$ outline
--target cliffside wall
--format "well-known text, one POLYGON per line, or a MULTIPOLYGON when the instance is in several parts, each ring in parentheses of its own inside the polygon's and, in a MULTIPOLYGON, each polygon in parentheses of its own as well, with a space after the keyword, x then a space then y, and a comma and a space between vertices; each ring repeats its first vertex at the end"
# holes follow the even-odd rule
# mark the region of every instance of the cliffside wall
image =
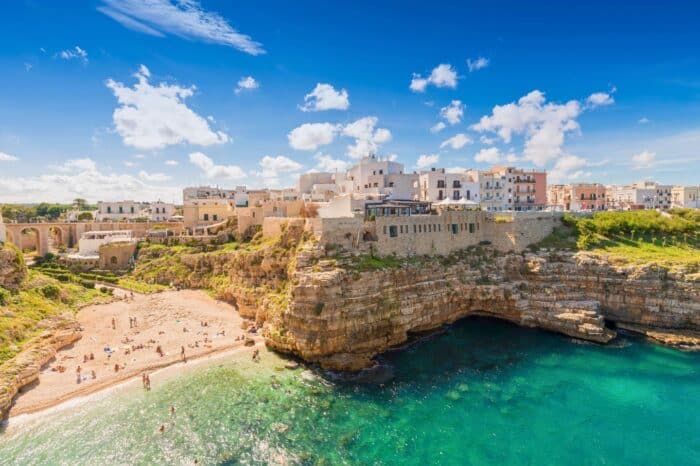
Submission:
POLYGON ((293 353, 329 369, 356 370, 371 365, 375 355, 407 341, 412 333, 428 331, 470 315, 486 315, 508 320, 524 326, 543 328, 581 339, 604 343, 615 337, 615 331, 606 327, 606 320, 648 328, 684 332, 700 331, 700 287, 698 282, 671 275, 657 267, 615 267, 600 259, 583 254, 561 253, 524 254, 500 253, 492 249, 474 248, 450 256, 409 260, 383 268, 363 271, 352 265, 324 258, 324 252, 317 246, 309 245, 299 254, 286 310, 266 323, 265 334, 269 345, 277 350, 293 353))
POLYGON ((0 287, 10 290, 16 291, 26 276, 27 272, 22 255, 18 249, 6 244, 4 245, 0 244, 0 287))

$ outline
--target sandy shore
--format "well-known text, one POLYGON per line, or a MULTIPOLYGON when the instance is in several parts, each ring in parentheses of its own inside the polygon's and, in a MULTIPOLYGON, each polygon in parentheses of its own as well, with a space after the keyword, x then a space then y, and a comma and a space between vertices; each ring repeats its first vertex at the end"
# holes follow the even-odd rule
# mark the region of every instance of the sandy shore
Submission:
POLYGON ((180 355, 184 346, 186 361, 235 350, 253 353, 255 348, 262 349, 264 345, 263 338, 257 335, 245 334, 256 342, 254 347, 244 347, 243 320, 233 306, 213 299, 204 292, 195 290, 171 291, 150 295, 131 294, 116 290, 124 299, 107 304, 88 306, 79 311, 77 317, 83 330, 81 339, 57 353, 55 360, 42 369, 38 381, 20 391, 10 412, 10 417, 42 410, 62 403, 73 398, 87 395, 119 384, 137 377, 140 384, 142 375, 175 364, 187 364, 180 355), (162 356, 156 351, 159 346, 162 350, 162 356), (59 367, 65 368, 63 372, 58 371, 59 367))

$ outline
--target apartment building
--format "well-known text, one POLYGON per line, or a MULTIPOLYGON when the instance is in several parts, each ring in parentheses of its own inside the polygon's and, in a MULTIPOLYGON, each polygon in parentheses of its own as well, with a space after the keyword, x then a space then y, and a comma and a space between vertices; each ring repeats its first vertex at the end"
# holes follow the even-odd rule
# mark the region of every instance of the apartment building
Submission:
POLYGON ((150 220, 155 222, 162 221, 166 221, 170 219, 175 215, 176 209, 174 203, 166 203, 159 200, 150 204, 149 208, 150 212, 149 217, 150 220))
POLYGON ((671 190, 671 207, 692 208, 700 208, 700 186, 674 186, 671 190))
POLYGON ((387 160, 380 160, 373 156, 365 157, 357 164, 349 169, 343 177, 336 177, 337 194, 346 194, 350 193, 370 199, 381 199, 388 198, 395 199, 416 200, 419 195, 419 177, 417 173, 409 174, 404 173, 404 168, 403 164, 387 160))
POLYGON ((672 191, 673 187, 669 185, 661 185, 653 181, 641 181, 630 185, 616 186, 615 185, 607 187, 607 207, 611 209, 622 210, 653 209, 667 209, 671 207, 672 201, 672 191))
POLYGON ((448 172, 443 168, 438 169, 434 168, 428 171, 421 172, 419 176, 419 201, 436 202, 446 199, 450 199, 455 201, 463 199, 479 203, 480 199, 480 186, 474 175, 467 172, 452 173, 448 172))
POLYGON ((476 173, 479 185, 482 209, 489 211, 521 211, 542 210, 546 207, 547 199, 546 171, 529 170, 512 167, 497 166, 488 170, 482 171, 469 171, 470 174, 476 173))
POLYGON ((604 210, 606 207, 606 187, 599 183, 576 183, 572 184, 564 184, 550 185, 548 188, 548 204, 558 210, 569 211, 593 211, 604 210))
POLYGON ((96 221, 113 221, 134 220, 138 218, 148 218, 147 205, 142 203, 131 200, 126 200, 124 201, 115 201, 111 202, 99 201, 97 204, 98 207, 96 221))

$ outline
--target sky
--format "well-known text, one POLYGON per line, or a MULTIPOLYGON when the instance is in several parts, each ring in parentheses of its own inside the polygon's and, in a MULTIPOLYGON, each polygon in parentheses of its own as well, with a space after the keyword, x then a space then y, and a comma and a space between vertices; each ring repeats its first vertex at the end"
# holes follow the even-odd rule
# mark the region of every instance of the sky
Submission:
POLYGON ((298 175, 311 171, 342 171, 367 154, 399 161, 411 172, 440 167, 455 170, 505 164, 548 171, 548 182, 598 182, 617 185, 649 178, 665 184, 700 184, 700 4, 690 1, 556 1, 342 2, 312 1, 246 2, 179 0, 99 0, 63 2, 20 0, 1 5, 0 24, 4 40, 0 52, 0 202, 67 202, 79 196, 90 201, 123 199, 181 201, 184 186, 199 185, 273 187, 293 186, 298 175))

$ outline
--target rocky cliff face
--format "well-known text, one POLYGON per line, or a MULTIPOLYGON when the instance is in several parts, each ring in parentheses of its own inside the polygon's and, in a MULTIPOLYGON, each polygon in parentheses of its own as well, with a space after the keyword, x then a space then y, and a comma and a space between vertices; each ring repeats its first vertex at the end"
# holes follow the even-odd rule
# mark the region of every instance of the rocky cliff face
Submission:
POLYGON ((11 407, 13 398, 21 388, 37 380, 41 369, 44 365, 54 358, 57 351, 81 338, 80 327, 78 323, 71 315, 49 317, 40 323, 44 330, 41 334, 28 342, 19 354, 14 358, 0 365, 0 419, 4 418, 11 407))
POLYGON ((0 244, 0 287, 15 291, 18 289, 26 275, 26 268, 20 252, 16 249, 9 246, 0 244))
POLYGON ((592 256, 560 253, 520 254, 503 254, 477 248, 446 258, 424 259, 364 272, 324 258, 324 253, 311 244, 297 255, 297 267, 291 282, 287 309, 265 323, 265 334, 269 345, 277 350, 293 353, 329 369, 356 370, 370 365, 375 355, 404 342, 414 333, 428 331, 470 315, 486 315, 508 320, 524 326, 542 328, 578 338, 604 343, 615 337, 615 331, 606 327, 606 321, 649 329, 669 329, 676 333, 700 331, 700 286, 698 282, 671 275, 657 267, 616 267, 592 256))

